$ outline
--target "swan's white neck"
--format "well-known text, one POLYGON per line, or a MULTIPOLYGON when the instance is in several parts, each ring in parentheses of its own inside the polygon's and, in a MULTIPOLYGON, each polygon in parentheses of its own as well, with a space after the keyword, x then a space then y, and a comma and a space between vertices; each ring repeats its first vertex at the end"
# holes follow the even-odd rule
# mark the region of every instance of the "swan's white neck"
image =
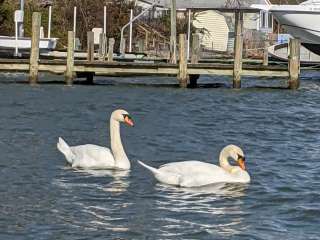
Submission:
POLYGON ((221 167, 222 168, 227 171, 231 173, 235 167, 236 166, 231 166, 229 163, 228 159, 231 155, 230 154, 230 149, 226 148, 225 148, 221 151, 219 159, 219 163, 221 167))
POLYGON ((120 135, 120 124, 118 120, 113 119, 113 116, 111 116, 110 121, 110 130, 111 144, 111 148, 115 161, 115 166, 122 169, 130 169, 130 162, 123 148, 120 135))

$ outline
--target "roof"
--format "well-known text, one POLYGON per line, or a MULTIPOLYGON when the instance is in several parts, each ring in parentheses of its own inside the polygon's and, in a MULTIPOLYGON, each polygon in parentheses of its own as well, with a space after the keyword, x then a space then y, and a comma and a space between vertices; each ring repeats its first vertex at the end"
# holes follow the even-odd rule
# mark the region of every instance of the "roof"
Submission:
POLYGON ((290 5, 294 4, 293 5, 299 4, 303 2, 305 2, 305 0, 271 0, 269 1, 273 4, 283 4, 288 5, 286 4, 290 5))
MULTIPOLYGON (((238 8, 243 9, 249 8, 251 4, 270 4, 269 0, 213 0, 176 0, 177 9, 240 9, 238 8)), ((157 5, 164 8, 170 8, 171 2, 171 0, 155 0, 159 3, 157 5)), ((147 3, 153 3, 153 0, 137 0, 139 1, 147 3)))

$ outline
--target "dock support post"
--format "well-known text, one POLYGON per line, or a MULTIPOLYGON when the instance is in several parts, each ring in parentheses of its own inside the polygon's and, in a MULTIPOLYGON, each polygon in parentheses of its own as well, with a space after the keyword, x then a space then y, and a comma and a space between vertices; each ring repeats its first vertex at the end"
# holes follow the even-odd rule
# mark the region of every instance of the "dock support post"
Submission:
POLYGON ((267 41, 265 41, 264 44, 263 60, 263 66, 268 66, 268 59, 269 53, 268 55, 269 42, 267 41))
POLYGON ((191 63, 193 64, 197 64, 199 62, 200 56, 200 43, 199 34, 193 34, 192 37, 192 48, 191 63))
POLYGON ((67 85, 70 86, 73 84, 74 72, 73 73, 74 63, 74 37, 75 39, 74 32, 72 31, 68 31, 68 38, 67 61, 67 65, 65 75, 65 80, 67 85))
POLYGON ((93 72, 88 72, 85 74, 86 78, 86 84, 88 84, 93 85, 94 81, 94 77, 95 73, 93 72))
POLYGON ((235 34, 234 53, 234 61, 233 80, 233 88, 241 88, 241 80, 242 64, 242 60, 243 40, 243 36, 242 32, 243 28, 243 12, 241 11, 236 11, 235 14, 235 34))
POLYGON ((123 57, 125 56, 126 46, 126 40, 127 39, 123 38, 121 43, 120 46, 120 52, 123 57))
MULTIPOLYGON (((199 34, 193 34, 192 37, 192 42, 191 59, 191 64, 196 64, 199 62, 200 58, 200 41, 199 34)), ((189 86, 191 88, 193 88, 197 87, 197 80, 199 79, 200 75, 198 74, 192 74, 194 75, 190 75, 189 78, 190 83, 189 86)))
POLYGON ((145 40, 141 39, 139 40, 138 41, 138 52, 140 53, 144 53, 144 41, 145 40))
POLYGON ((146 30, 145 34, 144 47, 144 51, 148 51, 149 36, 149 34, 146 30))
POLYGON ((107 46, 106 35, 105 33, 101 33, 100 35, 99 42, 99 61, 105 61, 106 55, 106 50, 107 46))
POLYGON ((87 34, 87 61, 89 62, 93 62, 94 60, 94 33, 92 31, 88 31, 87 34))
POLYGON ((171 0, 171 12, 170 10, 171 16, 171 29, 170 46, 170 62, 174 64, 178 63, 177 62, 176 49, 176 13, 176 0, 171 0))
POLYGON ((188 82, 189 78, 187 68, 187 52, 186 54, 187 46, 187 42, 186 35, 184 34, 180 34, 179 37, 179 71, 178 78, 180 85, 181 88, 185 88, 188 86, 188 82))
POLYGON ((115 41, 115 39, 114 38, 110 38, 109 40, 108 53, 108 62, 113 62, 113 52, 115 41))
POLYGON ((298 39, 290 39, 289 45, 290 51, 288 64, 289 72, 289 83, 288 81, 289 88, 294 90, 298 89, 300 84, 299 80, 300 68, 300 40, 298 39))
POLYGON ((31 51, 30 58, 29 77, 29 82, 32 86, 33 85, 37 84, 38 79, 39 63, 39 47, 40 37, 41 17, 41 13, 39 12, 34 12, 32 16, 32 32, 31 51))

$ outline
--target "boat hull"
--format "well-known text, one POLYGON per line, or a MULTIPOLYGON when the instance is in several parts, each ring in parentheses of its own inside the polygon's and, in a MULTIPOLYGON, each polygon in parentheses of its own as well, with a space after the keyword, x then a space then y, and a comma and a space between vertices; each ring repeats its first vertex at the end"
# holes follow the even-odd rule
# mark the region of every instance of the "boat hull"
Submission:
POLYGON ((298 5, 264 5, 254 4, 250 6, 253 8, 260 9, 264 11, 269 11, 287 32, 295 38, 299 38, 304 46, 311 51, 317 54, 320 54, 320 4, 315 4, 316 1, 309 1, 304 4, 298 5))
MULTIPOLYGON (((15 37, 5 36, 0 36, 0 48, 9 49, 15 49, 17 46, 19 50, 20 49, 30 49, 31 47, 31 38, 20 38, 17 40, 16 41, 15 37)), ((55 49, 57 42, 58 39, 54 38, 49 38, 51 39, 45 38, 41 38, 39 44, 39 48, 43 50, 51 50, 55 49)))
POLYGON ((303 43, 316 44, 320 44, 320 12, 301 12, 295 11, 289 12, 281 11, 277 11, 271 10, 272 13, 276 19, 280 22, 282 27, 295 38, 300 38, 303 43))

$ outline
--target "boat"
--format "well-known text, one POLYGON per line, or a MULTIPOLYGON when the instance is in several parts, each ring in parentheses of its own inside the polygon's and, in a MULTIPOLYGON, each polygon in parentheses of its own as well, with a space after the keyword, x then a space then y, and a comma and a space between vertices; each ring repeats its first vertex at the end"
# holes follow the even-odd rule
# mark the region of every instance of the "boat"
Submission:
POLYGON ((315 53, 320 55, 320 0, 309 0, 297 5, 264 5, 254 4, 250 6, 253 8, 271 12, 272 14, 285 30, 295 38, 299 38, 304 46, 311 51, 315 53))
MULTIPOLYGON (((16 47, 19 49, 30 49, 31 47, 31 38, 25 37, 20 37, 17 39, 13 36, 0 36, 0 48, 3 49, 15 49, 16 47)), ((42 50, 51 50, 55 49, 57 42, 58 39, 56 38, 41 38, 39 44, 39 49, 42 50)))
MULTIPOLYGON (((18 51, 29 52, 31 48, 31 37, 24 37, 24 30, 23 26, 24 20, 24 0, 20 0, 20 10, 16 10, 14 13, 15 32, 15 36, 6 36, 0 35, 0 57, 3 53, 5 55, 13 49, 15 49, 14 56, 21 56, 21 53, 18 51)), ((52 8, 51 4, 48 4, 49 9, 48 18, 48 36, 46 39, 44 36, 43 27, 40 28, 40 33, 39 48, 41 52, 48 51, 55 49, 57 44, 58 38, 51 38, 51 26, 52 12, 52 8)))
MULTIPOLYGON (((282 44, 277 44, 269 47, 268 50, 269 56, 270 56, 272 60, 288 62, 288 54, 289 50, 288 47, 288 43, 280 43, 282 44)), ((317 66, 320 62, 320 56, 307 49, 306 47, 302 46, 301 45, 300 52, 300 62, 301 66, 305 66, 317 64, 317 66)))

